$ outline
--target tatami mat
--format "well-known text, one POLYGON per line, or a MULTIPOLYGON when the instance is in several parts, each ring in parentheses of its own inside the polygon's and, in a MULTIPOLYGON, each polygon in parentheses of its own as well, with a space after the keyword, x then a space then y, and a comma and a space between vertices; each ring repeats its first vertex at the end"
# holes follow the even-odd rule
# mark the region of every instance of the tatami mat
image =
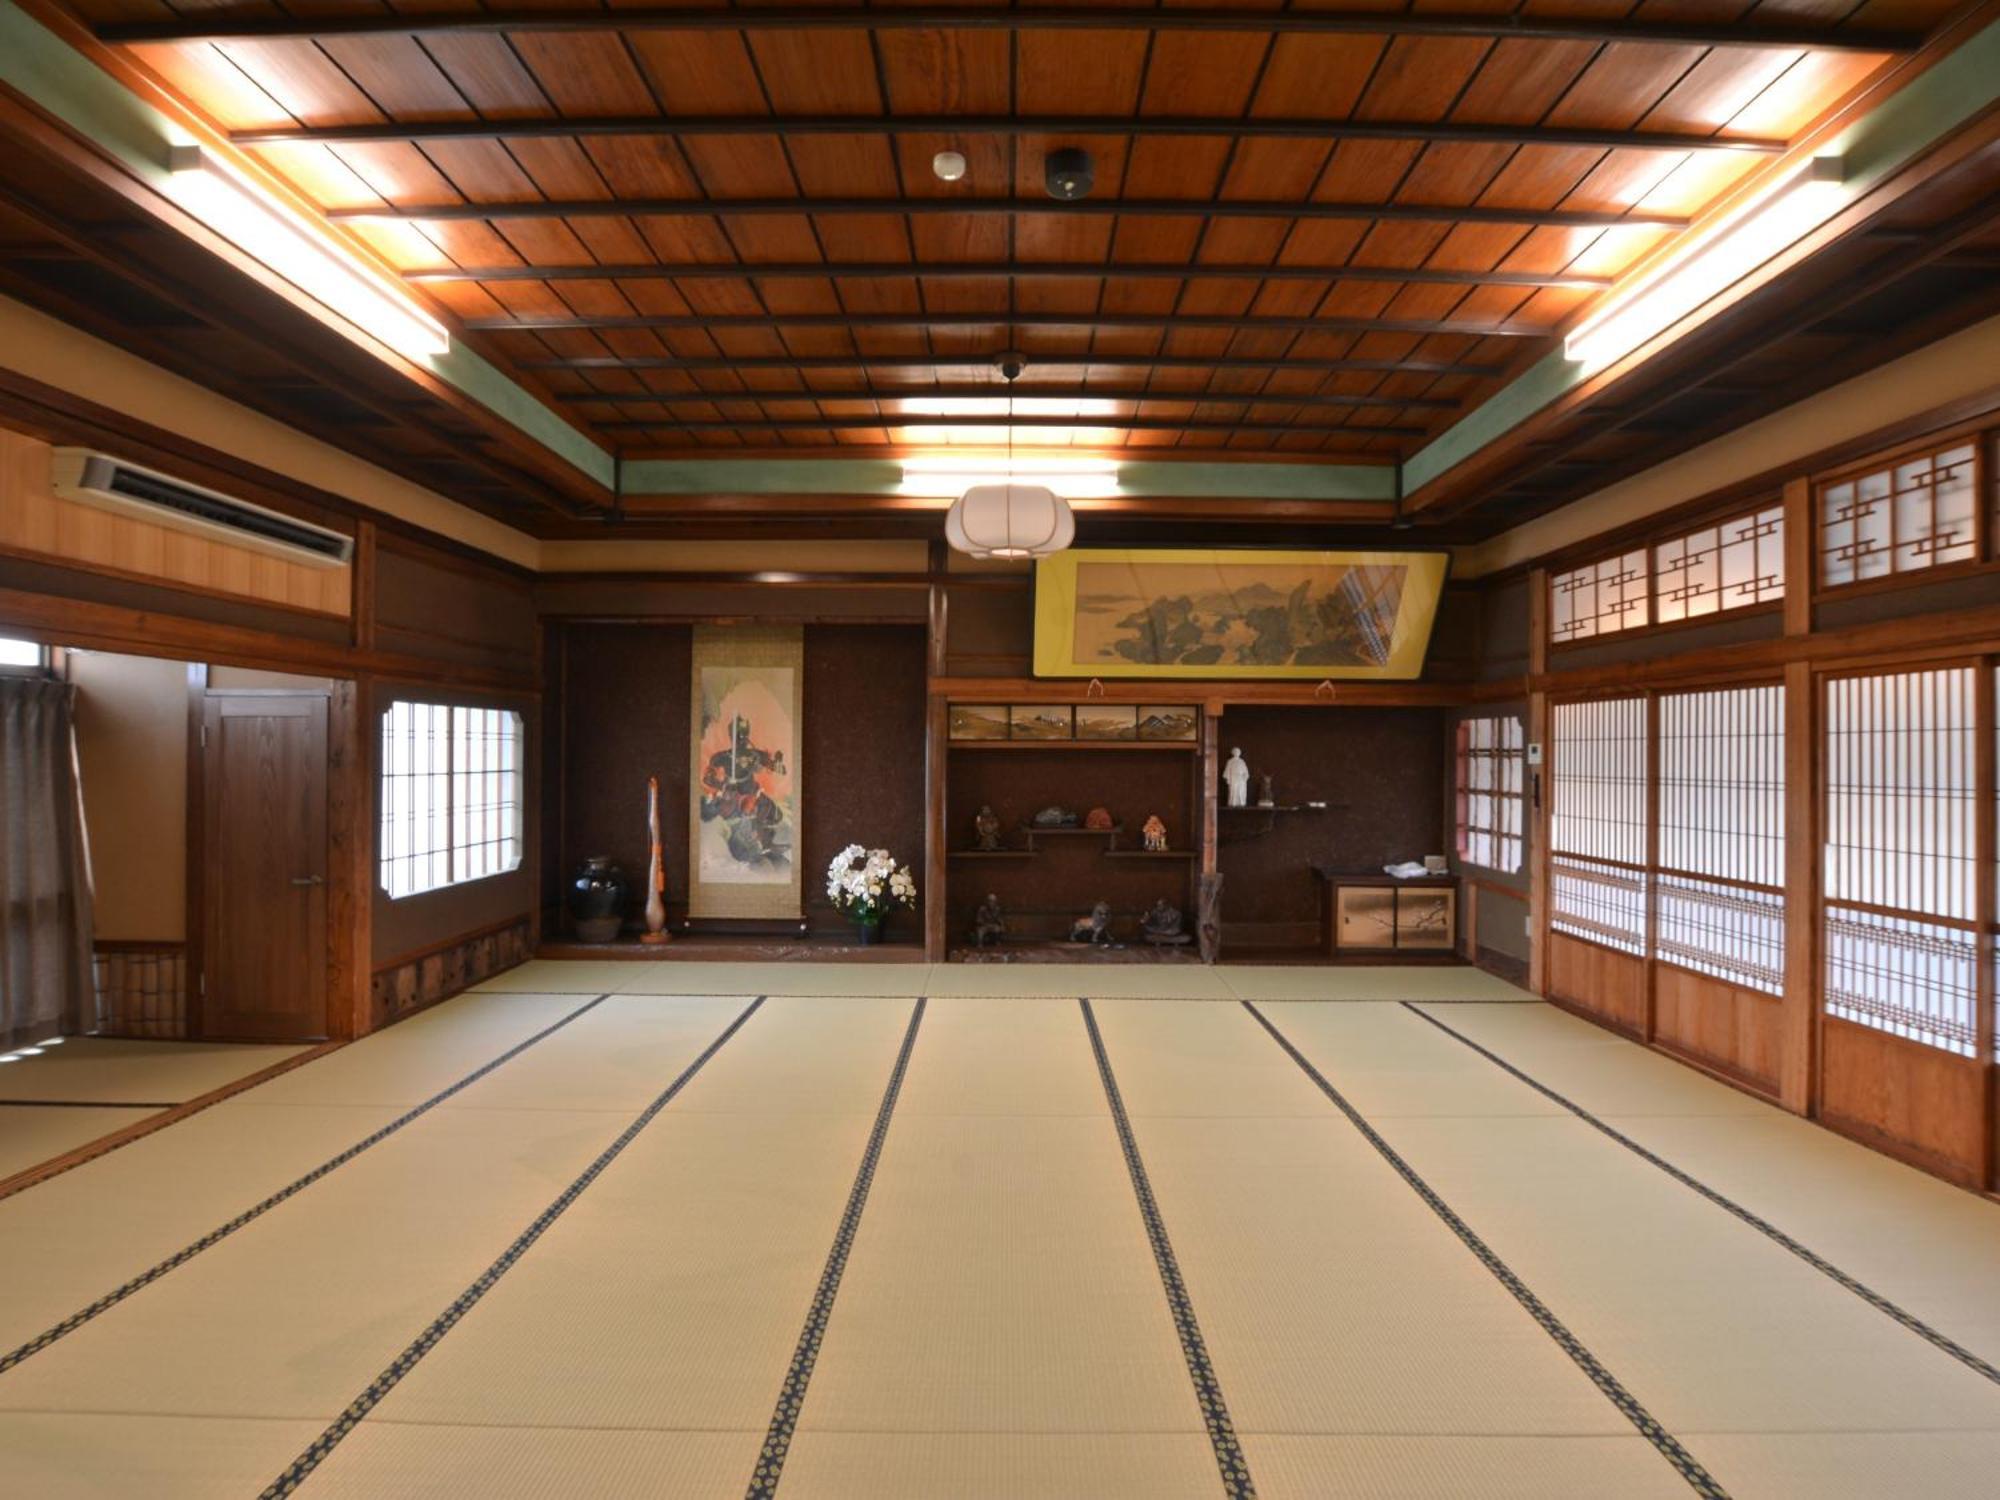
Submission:
POLYGON ((0 1066, 0 1100, 61 1100, 96 1103, 178 1103, 199 1096, 307 1049, 302 1046, 128 1040, 78 1037, 0 1066))
POLYGON ((0 1105, 0 1180, 51 1159, 159 1112, 150 1108, 128 1109, 98 1107, 0 1105))
MULTIPOLYGON (((1984 1497, 2000 1459, 2000 1388, 1400 1004, 1428 995, 1439 1016, 1989 1357, 2000 1328, 2000 1211, 1537 1003, 1455 1004, 1519 994, 1456 969, 1215 969, 1222 993, 1152 982, 1174 966, 961 966, 969 990, 930 997, 817 1353, 778 1492, 789 1500, 1154 1500, 1222 1494, 1220 1473, 1078 1004, 1053 986, 1088 992, 1178 1274, 1258 1494, 1272 1500, 1330 1497, 1665 1497, 1692 1491, 1662 1455, 1229 991, 1251 989, 1266 1015, 1654 1419, 1739 1500, 1984 1497)), ((0 1375, 0 1488, 38 1497, 250 1497, 280 1473, 533 1223, 547 1226, 304 1481, 302 1495, 438 1500, 743 1495, 811 1307, 915 1004, 894 981, 939 973, 920 965, 824 965, 792 987, 746 965, 700 974, 706 993, 646 992, 634 980, 707 965, 538 964, 533 988, 472 992, 0 1203, 0 1352, 28 1340, 420 1104, 438 1101, 393 1134, 0 1375), (772 994, 600 1174, 571 1185, 760 992, 772 994)))
POLYGON ((2000 1366, 2000 1207, 1654 1054, 1611 1039, 1615 1062, 1589 1044, 1599 1029, 1548 1006, 1525 1011, 1439 1010, 1440 1019, 1719 1193, 1769 1221, 1875 1291, 2000 1366), (1712 1108, 1678 1114, 1633 1114, 1633 1101, 1646 1102, 1662 1089, 1712 1108), (1635 1075, 1649 1080, 1645 1090, 1629 1086, 1635 1075))

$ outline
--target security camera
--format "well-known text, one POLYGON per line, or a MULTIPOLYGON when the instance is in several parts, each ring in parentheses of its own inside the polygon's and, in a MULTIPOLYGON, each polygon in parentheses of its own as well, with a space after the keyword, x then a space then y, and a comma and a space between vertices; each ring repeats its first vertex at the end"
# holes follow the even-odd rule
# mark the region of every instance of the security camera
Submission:
POLYGON ((1050 197, 1063 201, 1073 201, 1087 197, 1094 186, 1094 165, 1090 152, 1081 148, 1064 148, 1050 152, 1045 159, 1045 188, 1050 197))
POLYGON ((1026 355, 1018 351, 1010 350, 1001 353, 994 358, 993 366, 1009 384, 1016 380, 1024 373, 1027 363, 1026 355))

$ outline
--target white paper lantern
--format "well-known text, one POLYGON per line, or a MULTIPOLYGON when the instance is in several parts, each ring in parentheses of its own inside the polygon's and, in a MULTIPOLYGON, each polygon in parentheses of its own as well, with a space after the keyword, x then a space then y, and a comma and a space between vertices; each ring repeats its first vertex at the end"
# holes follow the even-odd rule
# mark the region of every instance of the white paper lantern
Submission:
POLYGON ((1048 488, 1030 484, 1007 483, 979 485, 967 489, 952 505, 946 517, 946 538, 952 548, 980 558, 1026 558, 1046 556, 1067 549, 1075 538, 1075 522, 1068 502, 1048 488))

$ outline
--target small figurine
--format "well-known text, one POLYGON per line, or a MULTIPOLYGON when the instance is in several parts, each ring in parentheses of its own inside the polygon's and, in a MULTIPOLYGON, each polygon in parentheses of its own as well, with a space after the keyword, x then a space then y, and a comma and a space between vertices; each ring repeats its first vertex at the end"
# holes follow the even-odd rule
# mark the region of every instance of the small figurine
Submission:
POLYGON ((993 941, 1004 939, 1006 935, 1005 919, 997 895, 989 892, 975 913, 974 942, 976 947, 983 948, 993 941))
POLYGON ((1275 805, 1274 800, 1272 777, 1268 772, 1260 776, 1260 793, 1258 807, 1270 807, 1275 805))
POLYGON ((1096 831, 1110 831, 1114 826, 1114 821, 1107 808, 1099 806, 1091 809, 1084 819, 1084 828, 1096 831))
POLYGON ((1076 814, 1056 805, 1051 805, 1037 812, 1031 821, 1034 826, 1040 828, 1064 828, 1076 826, 1078 819, 1076 814))
POLYGON ((999 852, 1001 848, 1001 828, 1000 821, 988 805, 982 805, 975 819, 976 849, 981 852, 999 852))
POLYGON ((1110 928, 1111 909, 1108 902, 1100 901, 1094 905, 1090 915, 1074 920, 1068 940, 1073 943, 1086 943, 1096 946, 1109 946, 1111 941, 1110 928))
POLYGON ((1239 748, 1233 748, 1224 766, 1222 775, 1227 791, 1226 804, 1232 807, 1242 807, 1248 804, 1250 772, 1239 748))
POLYGON ((1167 852, 1166 824, 1156 815, 1149 815, 1141 829, 1144 849, 1149 852, 1167 852))
POLYGON ((1191 941, 1183 929, 1183 914, 1162 897, 1146 912, 1141 921, 1142 933, 1149 942, 1159 945, 1184 945, 1191 941))

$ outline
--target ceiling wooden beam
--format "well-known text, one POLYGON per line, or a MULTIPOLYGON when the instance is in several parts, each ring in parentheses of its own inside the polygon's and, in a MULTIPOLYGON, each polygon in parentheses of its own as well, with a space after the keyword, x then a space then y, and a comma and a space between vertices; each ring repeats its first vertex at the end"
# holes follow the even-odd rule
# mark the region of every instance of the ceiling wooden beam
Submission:
POLYGON ((1252 393, 1083 387, 1041 388, 1017 384, 945 385, 899 388, 693 390, 668 392, 575 392, 555 394, 552 399, 560 405, 716 404, 738 402, 794 402, 952 400, 1099 401, 1248 405, 1275 404, 1310 406, 1404 408, 1426 410, 1457 410, 1460 403, 1450 398, 1361 395, 1341 393, 1252 393))
POLYGON ((1686 227, 1688 217, 1640 210, 1527 209, 1489 205, 1173 199, 1099 199, 910 197, 868 198, 767 198, 673 199, 627 198, 368 205, 331 208, 325 217, 340 221, 392 220, 477 221, 697 216, 703 217, 798 216, 837 214, 911 215, 1078 214, 1147 217, 1477 223, 1546 227, 1686 227))
POLYGON ((1764 48, 1902 53, 1916 49, 1923 37, 1912 31, 1751 21, 1680 23, 1636 17, 1603 18, 1512 14, 1392 13, 1364 10, 1129 9, 1100 6, 939 7, 830 7, 644 7, 604 10, 525 9, 514 11, 228 16, 212 13, 165 20, 107 23, 95 28, 100 40, 129 43, 494 32, 849 30, 1098 30, 1504 38, 1735 48, 1764 48))
POLYGON ((1109 279, 1335 281, 1600 290, 1613 284, 1609 276, 1493 270, 1489 271, 1347 265, 1073 262, 809 262, 661 263, 480 266, 404 271, 404 280, 421 284, 601 280, 698 280, 813 277, 867 279, 985 279, 1100 278, 1109 279))
POLYGON ((1323 421, 1282 422, 1208 421, 1140 417, 932 416, 897 415, 796 418, 698 419, 609 419, 589 424, 604 431, 640 431, 663 430, 695 432, 870 430, 980 427, 1026 429, 1225 433, 1252 432, 1305 434, 1343 432, 1364 438, 1380 435, 1423 437, 1431 429, 1414 425, 1361 425, 1323 421))
POLYGON ((256 128, 232 131, 229 139, 238 145, 405 143, 445 141, 599 137, 663 137, 855 135, 1218 137, 1319 141, 1372 140, 1549 146, 1567 148, 1782 154, 1789 144, 1780 138, 1723 136, 1716 133, 1443 121, 1431 122, 1317 118, 1181 116, 814 115, 766 115, 649 115, 514 119, 461 119, 256 128))
POLYGON ((667 330, 696 332, 734 329, 1045 328, 1220 330, 1343 334, 1380 332, 1424 336, 1438 334, 1474 337, 1549 338, 1556 333, 1552 326, 1452 320, 1233 316, 1177 314, 1034 313, 930 313, 919 310, 895 313, 678 315, 593 316, 589 315, 532 315, 464 319, 458 326, 470 332, 526 332, 596 330, 667 330))
MULTIPOLYGON (((1263 358, 1142 355, 1036 353, 1027 360, 1027 370, 1101 368, 1212 371, 1294 371, 1318 373, 1376 373, 1495 378, 1505 373, 1504 365, 1424 359, 1263 358)), ((677 370, 691 372, 862 370, 934 370, 993 367, 990 355, 856 355, 828 356, 681 357, 670 355, 613 355, 513 360, 512 367, 525 370, 677 370)))

